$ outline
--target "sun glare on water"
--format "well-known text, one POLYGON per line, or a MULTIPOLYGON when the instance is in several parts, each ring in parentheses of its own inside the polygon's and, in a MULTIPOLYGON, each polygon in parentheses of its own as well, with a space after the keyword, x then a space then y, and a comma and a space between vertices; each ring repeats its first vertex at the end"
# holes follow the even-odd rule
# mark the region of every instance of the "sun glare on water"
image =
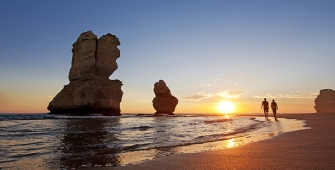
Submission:
POLYGON ((218 104, 217 108, 218 112, 223 113, 233 113, 235 110, 235 106, 232 102, 226 101, 224 102, 222 102, 218 103, 218 104))

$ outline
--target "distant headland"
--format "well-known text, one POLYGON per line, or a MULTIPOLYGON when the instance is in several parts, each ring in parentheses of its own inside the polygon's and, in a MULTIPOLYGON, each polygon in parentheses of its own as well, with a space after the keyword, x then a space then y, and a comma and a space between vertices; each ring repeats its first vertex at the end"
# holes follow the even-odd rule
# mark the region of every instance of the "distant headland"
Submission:
POLYGON ((315 104, 314 108, 316 109, 317 113, 335 113, 335 90, 329 89, 323 89, 319 91, 321 92, 320 93, 315 100, 315 104))

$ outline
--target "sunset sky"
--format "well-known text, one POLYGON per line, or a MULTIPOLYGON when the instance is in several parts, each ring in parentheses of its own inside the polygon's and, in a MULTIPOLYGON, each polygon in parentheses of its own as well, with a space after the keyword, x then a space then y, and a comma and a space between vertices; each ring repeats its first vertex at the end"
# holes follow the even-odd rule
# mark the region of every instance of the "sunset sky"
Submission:
POLYGON ((270 100, 275 99, 279 107, 278 113, 314 113, 314 100, 321 89, 335 89, 335 1, 284 0, 278 1, 266 0, 262 1, 254 0, 237 1, 215 0, 208 1, 202 0, 126 0, 72 1, 60 0, 54 1, 36 0, 32 1, 20 0, 0 1, 1 40, 0 45, 0 113, 46 113, 48 104, 57 93, 69 82, 68 77, 72 55, 72 45, 81 33, 91 30, 99 37, 108 33, 116 35, 120 41, 121 56, 117 61, 119 67, 109 79, 120 79, 123 83, 122 89, 124 93, 121 104, 121 113, 155 113, 152 103, 154 83, 161 79, 165 81, 172 94, 180 100, 174 113, 215 113, 217 104, 224 101, 234 102, 237 113, 262 113, 261 104, 264 97, 270 100))

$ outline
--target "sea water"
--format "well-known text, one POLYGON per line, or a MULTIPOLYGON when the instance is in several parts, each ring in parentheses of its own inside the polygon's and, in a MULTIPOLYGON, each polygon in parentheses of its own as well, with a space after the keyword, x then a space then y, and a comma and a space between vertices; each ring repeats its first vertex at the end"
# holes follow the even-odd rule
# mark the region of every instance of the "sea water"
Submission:
MULTIPOLYGON (((278 129, 272 132, 261 130, 267 127, 272 127, 274 124, 259 118, 239 116, 197 115, 186 115, 154 117, 151 115, 126 115, 114 117, 115 116, 64 116, 45 114, 0 114, 0 168, 7 169, 73 169, 97 166, 118 166, 127 165, 168 155, 177 153, 194 152, 225 148, 235 145, 246 143, 253 131, 259 131, 260 136, 270 136, 274 133, 279 133, 278 129)), ((256 139, 260 140, 261 137, 253 137, 251 142, 256 139)), ((299 128, 303 127, 303 122, 298 123, 299 128)))

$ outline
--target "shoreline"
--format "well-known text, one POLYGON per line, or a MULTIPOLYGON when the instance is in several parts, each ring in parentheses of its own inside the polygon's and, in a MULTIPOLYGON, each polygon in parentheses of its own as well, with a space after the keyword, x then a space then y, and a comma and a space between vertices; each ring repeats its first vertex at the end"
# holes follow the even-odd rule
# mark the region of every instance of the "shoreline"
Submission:
POLYGON ((268 139, 257 141, 234 147, 223 149, 206 151, 195 153, 180 153, 158 158, 140 163, 132 165, 116 167, 92 167, 87 169, 117 169, 121 170, 142 169, 213 169, 335 169, 335 134, 333 130, 335 126, 335 114, 315 114, 279 114, 278 118, 303 120, 310 129, 306 129, 297 131, 282 133, 268 139))
POLYGON ((250 132, 249 127, 245 127, 247 131, 238 133, 235 135, 229 135, 223 139, 198 143, 196 143, 189 145, 184 145, 173 147, 169 147, 158 149, 153 149, 141 151, 136 151, 128 153, 124 153, 120 154, 123 160, 120 163, 120 167, 129 166, 135 165, 141 163, 159 158, 168 156, 176 154, 195 153, 231 148, 271 138, 282 133, 299 130, 305 129, 307 127, 304 127, 305 123, 294 119, 281 119, 281 121, 275 121, 270 118, 269 120, 265 120, 264 117, 254 116, 235 116, 238 117, 247 117, 257 121, 262 122, 262 127, 253 127, 250 132))
POLYGON ((199 152, 197 153, 180 153, 158 158, 140 163, 132 165, 116 167, 92 167, 86 169, 118 169, 122 170, 135 169, 334 169, 335 167, 335 134, 333 131, 335 128, 335 114, 317 114, 278 114, 279 121, 281 118, 302 120, 306 122, 306 126, 311 128, 308 129, 284 133, 275 136, 268 139, 257 141, 234 147, 223 149, 199 152))

